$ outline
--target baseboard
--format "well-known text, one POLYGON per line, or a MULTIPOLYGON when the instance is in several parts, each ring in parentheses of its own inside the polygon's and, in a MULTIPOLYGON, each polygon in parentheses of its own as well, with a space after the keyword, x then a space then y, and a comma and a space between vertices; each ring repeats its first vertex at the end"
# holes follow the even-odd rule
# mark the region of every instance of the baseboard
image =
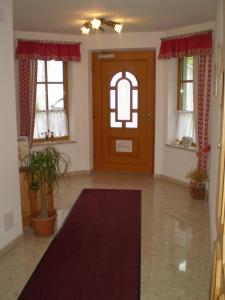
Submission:
POLYGON ((0 250, 0 257, 4 256, 5 255, 14 248, 15 248, 15 246, 21 242, 24 238, 24 233, 23 233, 20 235, 4 247, 0 250))
MULTIPOLYGON (((169 182, 175 183, 186 187, 188 186, 188 183, 184 182, 185 181, 178 180, 168 176, 157 174, 156 174, 152 177, 163 179, 169 182)), ((92 170, 77 170, 79 171, 74 171, 68 172, 69 177, 70 176, 77 175, 89 175, 93 173, 94 171, 92 170)), ((96 174, 97 173, 115 173, 113 172, 109 172, 95 171, 96 174)), ((131 176, 131 173, 125 173, 125 172, 121 174, 130 174, 131 176)), ((140 175, 147 175, 145 174, 137 174, 140 175)), ((135 175, 137 175, 136 173, 135 175)))
POLYGON ((92 170, 77 170, 79 171, 74 171, 68 172, 69 177, 70 176, 77 175, 88 175, 92 173, 92 170))
POLYGON ((188 183, 184 182, 185 181, 178 180, 174 178, 168 176, 157 174, 156 175, 155 173, 154 178, 158 179, 157 178, 165 180, 169 182, 173 183, 186 187, 188 187, 188 183))

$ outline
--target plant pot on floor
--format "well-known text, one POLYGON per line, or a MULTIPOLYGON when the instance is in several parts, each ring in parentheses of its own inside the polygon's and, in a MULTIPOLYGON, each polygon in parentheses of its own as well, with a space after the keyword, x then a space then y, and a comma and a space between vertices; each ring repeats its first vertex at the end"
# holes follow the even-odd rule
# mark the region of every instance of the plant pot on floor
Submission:
POLYGON ((190 184, 189 188, 190 190, 191 197, 194 199, 204 199, 206 194, 206 190, 205 183, 201 182, 191 181, 190 184))
POLYGON ((188 173, 186 177, 190 179, 191 179, 189 186, 190 193, 192 198, 195 199, 204 199, 206 194, 206 182, 208 178, 207 171, 204 169, 198 168, 189 172, 188 173))
POLYGON ((35 234, 40 237, 49 237, 53 235, 54 234, 56 218, 56 213, 51 212, 47 218, 42 218, 38 216, 33 216, 31 220, 32 220, 32 224, 34 231, 35 234))
POLYGON ((48 147, 38 151, 33 151, 23 159, 22 164, 26 169, 27 176, 30 183, 30 188, 34 186, 38 188, 38 191, 40 203, 40 210, 34 207, 35 214, 32 218, 32 225, 34 229, 35 234, 39 236, 44 237, 51 236, 54 232, 56 217, 56 212, 54 207, 53 196, 53 188, 56 187, 60 179, 66 175, 70 161, 69 157, 67 155, 60 152, 54 147, 48 147))

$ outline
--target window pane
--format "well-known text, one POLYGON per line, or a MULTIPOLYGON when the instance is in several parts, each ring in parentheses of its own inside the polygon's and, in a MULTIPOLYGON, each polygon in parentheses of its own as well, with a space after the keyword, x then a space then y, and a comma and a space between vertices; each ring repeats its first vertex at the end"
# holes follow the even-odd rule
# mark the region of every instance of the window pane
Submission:
POLYGON ((40 82, 44 82, 45 80, 45 62, 40 60, 38 60, 38 66, 37 81, 40 82))
POLYGON ((131 99, 130 90, 130 84, 128 80, 124 79, 122 80, 120 80, 118 86, 118 120, 130 120, 131 99))
POLYGON ((191 137, 193 138, 193 142, 196 142, 195 133, 194 115, 193 112, 184 112, 180 111, 179 113, 178 111, 177 122, 177 130, 176 137, 178 140, 182 140, 183 137, 191 137))
POLYGON ((36 111, 41 111, 46 110, 46 99, 45 84, 37 84, 36 99, 36 111))
POLYGON ((47 77, 49 82, 63 82, 63 62, 61 61, 56 61, 52 60, 47 62, 47 77))
POLYGON ((60 111, 60 110, 58 111, 50 111, 48 114, 48 118, 49 128, 53 133, 54 137, 66 136, 68 135, 68 131, 67 118, 65 111, 60 111))
POLYGON ((115 109, 116 105, 115 100, 115 90, 110 90, 110 109, 115 109))
POLYGON ((126 72, 126 78, 128 78, 131 82, 134 87, 136 87, 138 85, 136 77, 131 73, 130 72, 126 72))
POLYGON ((193 80, 193 57, 184 57, 183 60, 183 80, 193 80))
POLYGON ((138 91, 136 90, 134 90, 132 91, 133 95, 133 99, 131 100, 133 100, 132 104, 132 108, 134 109, 138 109, 138 91))
POLYGON ((121 128, 122 126, 122 122, 117 122, 116 120, 116 116, 115 112, 111 112, 110 115, 110 127, 113 128, 121 128))
POLYGON ((48 109, 51 110, 60 110, 64 109, 64 95, 63 84, 48 84, 48 109))
POLYGON ((193 111, 193 83, 191 82, 189 83, 183 83, 183 86, 180 92, 181 92, 182 108, 183 111, 193 111))
POLYGON ((34 135, 33 134, 34 139, 38 139, 36 138, 43 139, 45 137, 44 132, 47 132, 48 128, 47 127, 47 112, 36 112, 35 118, 34 135))
POLYGON ((133 113, 132 114, 132 122, 126 122, 126 128, 137 128, 138 126, 138 116, 136 112, 135 112, 133 113))
POLYGON ((118 73, 114 75, 111 81, 110 85, 111 87, 115 87, 116 83, 122 76, 122 72, 118 72, 118 73))

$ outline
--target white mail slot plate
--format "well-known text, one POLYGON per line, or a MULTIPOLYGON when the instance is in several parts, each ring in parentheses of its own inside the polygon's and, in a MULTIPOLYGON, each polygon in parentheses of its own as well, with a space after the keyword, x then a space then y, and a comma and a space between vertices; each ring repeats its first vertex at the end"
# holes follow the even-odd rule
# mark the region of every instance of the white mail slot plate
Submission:
POLYGON ((131 153, 132 151, 132 141, 130 140, 116 140, 116 152, 127 152, 131 153))

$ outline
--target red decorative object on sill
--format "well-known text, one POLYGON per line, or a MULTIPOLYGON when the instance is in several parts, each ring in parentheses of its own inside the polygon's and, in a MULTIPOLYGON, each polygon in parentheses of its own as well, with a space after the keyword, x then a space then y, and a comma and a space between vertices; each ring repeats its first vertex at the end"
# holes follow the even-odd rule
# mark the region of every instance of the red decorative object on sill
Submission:
POLYGON ((190 193, 192 198, 195 199, 199 199, 203 200, 204 199, 206 194, 205 189, 206 191, 205 185, 206 184, 202 182, 198 182, 191 180, 190 184, 189 185, 190 193))

